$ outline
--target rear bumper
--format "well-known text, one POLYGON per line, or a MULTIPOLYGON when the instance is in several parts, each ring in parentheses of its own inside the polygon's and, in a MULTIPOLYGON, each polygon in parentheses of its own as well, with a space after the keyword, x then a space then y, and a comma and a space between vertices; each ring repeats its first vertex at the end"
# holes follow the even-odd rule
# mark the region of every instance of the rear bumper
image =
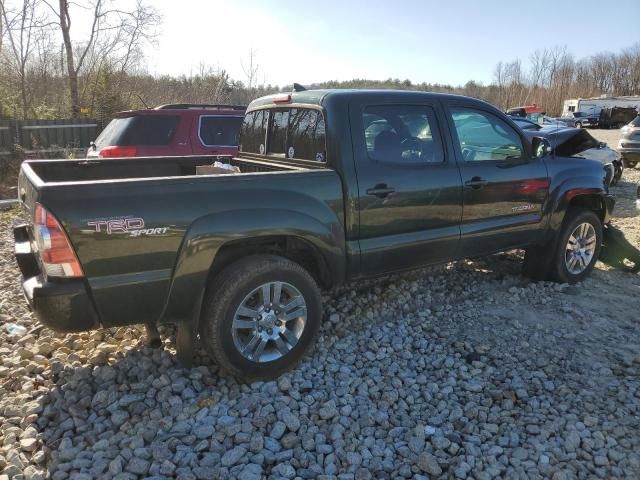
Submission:
POLYGON ((100 326, 97 314, 87 288, 85 279, 79 278, 60 279, 56 280, 48 279, 43 275, 38 261, 37 254, 33 251, 29 225, 21 225, 14 228, 15 250, 15 257, 23 278, 23 293, 31 308, 40 322, 54 330, 61 332, 76 332, 94 329, 100 326))

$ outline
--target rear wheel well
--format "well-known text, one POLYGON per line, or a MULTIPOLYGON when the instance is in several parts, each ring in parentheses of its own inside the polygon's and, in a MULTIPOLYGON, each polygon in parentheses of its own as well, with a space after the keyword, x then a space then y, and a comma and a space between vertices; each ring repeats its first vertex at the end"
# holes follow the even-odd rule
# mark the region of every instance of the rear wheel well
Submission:
POLYGON ((568 208, 578 208, 587 209, 592 211, 597 214, 601 222, 604 222, 606 208, 604 200, 601 196, 597 195, 579 195, 574 197, 570 200, 568 208))
POLYGON ((330 289, 332 282, 332 276, 329 268, 324 258, 318 249, 311 243, 298 237, 290 236, 268 236, 229 242, 219 249, 210 268, 208 282, 226 267, 234 262, 250 255, 261 254, 272 254, 286 258, 298 264, 307 270, 321 288, 330 289))

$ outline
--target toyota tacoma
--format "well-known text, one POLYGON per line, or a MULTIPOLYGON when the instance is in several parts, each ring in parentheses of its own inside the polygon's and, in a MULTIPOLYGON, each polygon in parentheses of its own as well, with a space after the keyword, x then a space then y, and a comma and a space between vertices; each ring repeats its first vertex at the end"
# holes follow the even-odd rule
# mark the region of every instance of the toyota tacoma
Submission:
POLYGON ((177 356, 188 363, 197 338, 222 369, 244 380, 273 378, 294 365, 312 343, 323 316, 320 291, 344 282, 517 248, 525 250, 524 273, 532 278, 574 283, 584 279, 594 267, 601 245, 603 224, 608 222, 615 201, 607 189, 607 173, 600 162, 556 155, 545 138, 528 139, 507 116, 483 101, 459 96, 403 91, 345 90, 310 90, 267 96, 251 102, 242 123, 238 156, 217 158, 193 156, 127 159, 45 160, 24 162, 19 177, 19 198, 31 221, 14 229, 16 257, 23 276, 25 296, 42 323, 58 331, 69 332, 142 323, 177 325, 177 356), (232 165, 234 174, 213 173, 205 168, 215 160, 232 165))

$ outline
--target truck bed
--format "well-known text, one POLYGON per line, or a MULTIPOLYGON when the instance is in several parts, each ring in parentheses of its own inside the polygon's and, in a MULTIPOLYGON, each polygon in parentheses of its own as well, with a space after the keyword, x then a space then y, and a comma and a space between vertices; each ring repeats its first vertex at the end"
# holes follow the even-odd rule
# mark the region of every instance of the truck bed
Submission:
POLYGON ((310 169, 318 169, 321 165, 302 165, 298 162, 278 161, 280 160, 268 161, 242 157, 216 156, 186 156, 182 157, 152 157, 113 159, 51 160, 37 160, 25 162, 24 169, 31 181, 37 185, 65 182, 94 182, 106 180, 141 179, 196 176, 196 166, 212 165, 216 160, 236 166, 244 173, 272 172, 283 171, 298 171, 310 169))
MULTIPOLYGON (((335 171, 318 162, 291 161, 283 159, 199 156, 87 160, 36 160, 23 162, 19 179, 18 196, 33 221, 37 203, 47 209, 62 225, 83 269, 84 278, 78 281, 80 297, 89 296, 95 306, 97 322, 104 326, 154 322, 188 317, 187 311, 198 300, 190 298, 195 280, 205 281, 218 249, 244 238, 290 235, 300 237, 300 241, 320 244, 331 264, 345 266, 343 191, 340 178, 335 171), (196 175, 196 166, 213 164, 216 160, 238 166, 242 173, 228 174, 196 175), (171 298, 179 298, 170 308, 165 308, 171 298)), ((29 224, 24 230, 24 238, 32 237, 29 224)))

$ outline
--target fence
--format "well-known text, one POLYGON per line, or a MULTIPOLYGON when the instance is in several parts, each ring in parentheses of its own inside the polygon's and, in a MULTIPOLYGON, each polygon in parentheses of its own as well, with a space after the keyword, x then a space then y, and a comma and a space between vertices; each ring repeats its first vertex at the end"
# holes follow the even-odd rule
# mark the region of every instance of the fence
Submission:
POLYGON ((94 140, 101 129, 98 120, 84 119, 35 120, 0 120, 0 154, 13 152, 15 145, 19 145, 28 153, 33 150, 44 151, 52 149, 69 148, 87 148, 90 141, 94 140))

